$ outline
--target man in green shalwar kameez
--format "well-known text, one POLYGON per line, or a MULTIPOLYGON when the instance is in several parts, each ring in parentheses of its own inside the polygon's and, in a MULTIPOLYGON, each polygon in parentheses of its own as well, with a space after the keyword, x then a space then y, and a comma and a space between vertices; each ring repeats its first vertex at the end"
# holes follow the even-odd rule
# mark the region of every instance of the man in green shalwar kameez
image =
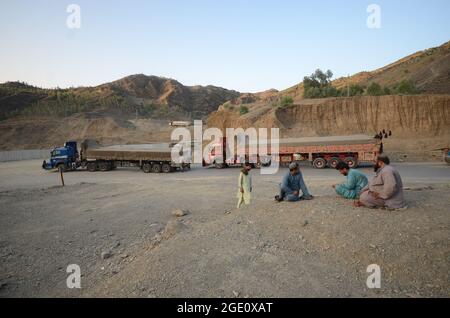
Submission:
POLYGON ((246 163, 242 169, 239 176, 238 183, 238 190, 237 197, 238 199, 237 208, 241 208, 242 204, 249 205, 251 201, 252 183, 252 178, 250 172, 252 168, 250 164, 246 163))
POLYGON ((361 172, 355 169, 350 169, 347 163, 341 161, 336 168, 341 174, 347 177, 347 182, 342 184, 334 185, 333 187, 337 194, 347 199, 358 199, 361 191, 368 183, 367 177, 361 172))

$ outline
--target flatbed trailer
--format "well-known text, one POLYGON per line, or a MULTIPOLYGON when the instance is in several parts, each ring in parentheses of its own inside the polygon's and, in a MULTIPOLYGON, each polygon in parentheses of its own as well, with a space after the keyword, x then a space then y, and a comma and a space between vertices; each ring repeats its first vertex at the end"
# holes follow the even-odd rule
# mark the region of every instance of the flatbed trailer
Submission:
MULTIPOLYGON (((276 159, 282 166, 288 164, 293 161, 308 161, 316 168, 321 169, 327 167, 335 168, 340 161, 345 162, 352 168, 356 167, 361 163, 372 163, 376 156, 383 151, 383 146, 381 140, 365 135, 351 135, 347 136, 308 137, 298 138, 278 139, 279 149, 279 155, 276 159)), ((235 154, 234 158, 225 160, 227 152, 226 138, 223 137, 222 154, 216 154, 214 150, 210 153, 209 163, 214 165, 218 168, 242 164, 242 160, 238 158, 238 151, 243 149, 235 148, 235 154)), ((249 158, 249 147, 247 144, 245 149, 239 153, 245 153, 245 160, 250 160, 255 163, 256 167, 261 166, 270 165, 272 158, 272 148, 269 144, 266 148, 258 146, 258 154, 256 158, 249 158), (263 153, 268 155, 259 155, 263 153)))
POLYGON ((89 172, 113 170, 118 167, 139 167, 146 173, 159 173, 161 172, 166 173, 181 169, 191 168, 189 163, 173 163, 171 156, 171 149, 167 146, 161 144, 155 145, 148 144, 146 145, 122 145, 102 147, 92 141, 86 140, 81 145, 80 157, 83 164, 89 172))
POLYGON ((308 161, 316 168, 321 169, 327 167, 335 168, 339 162, 346 162, 352 168, 357 167, 359 163, 372 163, 377 155, 382 152, 382 144, 380 140, 364 135, 352 135, 350 136, 311 137, 282 139, 279 144, 280 162, 285 163, 293 161, 308 161))

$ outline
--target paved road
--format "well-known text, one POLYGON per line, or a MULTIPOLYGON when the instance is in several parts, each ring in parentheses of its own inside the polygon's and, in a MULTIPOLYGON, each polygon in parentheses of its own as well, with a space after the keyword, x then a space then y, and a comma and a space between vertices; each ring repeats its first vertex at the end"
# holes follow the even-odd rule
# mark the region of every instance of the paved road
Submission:
MULTIPOLYGON (((121 168, 114 171, 90 173, 86 171, 78 171, 65 173, 65 180, 67 185, 76 184, 81 182, 92 183, 130 183, 142 185, 147 184, 151 181, 174 181, 202 178, 207 178, 222 177, 231 178, 235 177, 238 172, 238 168, 232 168, 220 170, 213 168, 203 168, 199 167, 185 173, 174 173, 166 175, 162 175, 146 174, 136 168, 121 168)), ((0 163, 0 191, 22 188, 38 188, 55 186, 61 184, 58 173, 45 171, 40 168, 41 160, 30 160, 24 161, 0 163)), ((393 165, 399 170, 405 184, 418 182, 429 183, 445 183, 450 182, 450 166, 445 163, 394 163, 393 165)), ((321 181, 339 182, 342 178, 337 171, 330 169, 319 170, 309 166, 303 166, 302 168, 305 178, 310 178, 314 180, 321 181)), ((281 176, 286 172, 286 168, 280 168, 279 172, 275 175, 261 176, 266 180, 270 180, 274 182, 281 179, 281 176)), ((373 175, 373 169, 370 167, 365 167, 360 169, 370 176, 373 175)), ((256 169, 254 173, 256 178, 259 177, 256 169)))

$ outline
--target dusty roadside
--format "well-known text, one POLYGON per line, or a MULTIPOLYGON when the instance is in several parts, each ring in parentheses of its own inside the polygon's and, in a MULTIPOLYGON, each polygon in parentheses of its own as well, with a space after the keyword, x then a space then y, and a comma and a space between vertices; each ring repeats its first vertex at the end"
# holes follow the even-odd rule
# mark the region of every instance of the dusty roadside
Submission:
POLYGON ((0 296, 40 296, 199 297, 341 297, 364 296, 449 297, 448 285, 450 252, 449 235, 450 178, 448 167, 436 164, 398 165, 404 176, 409 210, 394 212, 382 210, 354 209, 349 201, 336 198, 330 186, 342 178, 333 170, 304 169, 305 178, 316 199, 306 202, 277 204, 271 200, 282 172, 274 176, 255 176, 255 199, 252 205, 240 210, 234 210, 236 170, 214 170, 196 169, 188 173, 164 175, 148 175, 132 170, 120 170, 105 174, 81 172, 67 175, 67 188, 54 187, 54 175, 42 172, 31 161, 0 166, 0 172, 4 177, 0 184, 0 228, 0 296), (68 289, 65 284, 67 264, 80 264, 82 275, 82 290, 68 289), (377 291, 366 288, 367 268, 369 264, 379 264, 382 272, 382 288, 377 291), (179 207, 191 211, 184 217, 174 217, 170 213, 179 207), (103 252, 109 252, 108 257, 102 257, 103 252))

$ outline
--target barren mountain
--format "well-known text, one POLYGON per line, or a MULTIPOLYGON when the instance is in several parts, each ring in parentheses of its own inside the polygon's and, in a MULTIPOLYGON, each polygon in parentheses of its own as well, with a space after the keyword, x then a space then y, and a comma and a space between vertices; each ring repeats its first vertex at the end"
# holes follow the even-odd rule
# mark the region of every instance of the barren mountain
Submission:
POLYGON ((168 125, 169 119, 199 119, 207 117, 209 126, 222 127, 280 127, 282 137, 341 135, 357 133, 375 134, 381 129, 391 129, 395 137, 386 141, 387 146, 402 156, 428 158, 427 150, 450 145, 450 41, 441 46, 413 54, 378 70, 358 73, 348 78, 335 79, 331 85, 341 88, 349 84, 368 85, 374 81, 383 86, 389 86, 404 80, 412 81, 420 91, 418 95, 363 96, 314 99, 303 99, 303 83, 282 91, 270 90, 258 93, 242 93, 212 86, 185 86, 175 80, 145 75, 132 75, 116 81, 98 86, 66 89, 42 89, 19 83, 0 84, 0 149, 21 149, 48 148, 62 143, 68 139, 81 140, 85 138, 96 139, 105 144, 124 143, 142 143, 154 141, 168 141, 171 131, 168 125), (286 95, 294 98, 286 105, 280 104, 286 95))
POLYGON ((80 113, 98 112, 125 115, 141 115, 145 117, 160 118, 202 118, 214 110, 223 103, 239 96, 238 92, 212 86, 185 86, 175 80, 159 77, 140 74, 129 76, 113 82, 94 87, 84 87, 64 89, 43 89, 16 82, 8 82, 0 85, 0 120, 20 116, 52 116, 56 115, 66 117, 71 114, 80 113))

